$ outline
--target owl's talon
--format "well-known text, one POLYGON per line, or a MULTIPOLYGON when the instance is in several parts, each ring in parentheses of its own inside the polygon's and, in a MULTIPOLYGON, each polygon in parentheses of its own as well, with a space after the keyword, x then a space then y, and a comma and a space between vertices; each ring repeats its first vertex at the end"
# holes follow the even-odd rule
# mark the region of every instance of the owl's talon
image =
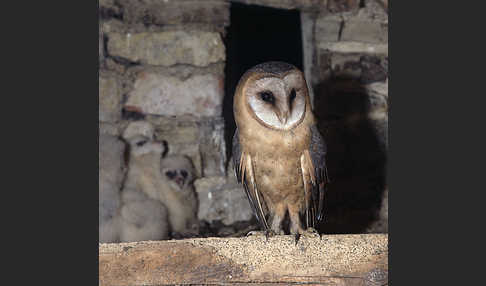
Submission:
POLYGON ((320 237, 320 235, 318 231, 311 227, 308 228, 301 234, 308 237, 320 237))
POLYGON ((302 236, 309 238, 320 238, 320 233, 319 235, 318 231, 311 227, 310 227, 305 230, 299 230, 295 235, 295 244, 296 246, 298 242, 302 236))
POLYGON ((248 232, 246 236, 248 237, 251 236, 263 236, 264 234, 264 232, 262 231, 251 231, 249 232, 248 232))
POLYGON ((277 234, 273 231, 271 230, 267 230, 265 231, 250 231, 247 235, 247 237, 252 236, 265 236, 267 241, 270 239, 268 238, 277 234))

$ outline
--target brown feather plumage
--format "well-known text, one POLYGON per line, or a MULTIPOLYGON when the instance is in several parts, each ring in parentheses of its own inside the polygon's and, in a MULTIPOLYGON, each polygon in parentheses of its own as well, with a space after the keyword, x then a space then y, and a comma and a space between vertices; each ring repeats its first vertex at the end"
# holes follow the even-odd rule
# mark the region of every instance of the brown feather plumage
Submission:
MULTIPOLYGON (((233 158, 238 179, 244 186, 253 209, 264 230, 271 230, 277 233, 283 233, 282 223, 287 211, 291 222, 290 227, 290 233, 302 233, 304 229, 303 224, 307 227, 314 227, 319 206, 322 205, 323 196, 317 195, 316 190, 323 192, 324 186, 320 187, 319 175, 315 172, 324 168, 314 164, 325 164, 324 160, 313 160, 316 146, 313 142, 318 134, 314 134, 315 119, 312 112, 306 83, 301 71, 290 65, 279 62, 270 62, 252 68, 243 75, 236 89, 234 100, 234 112, 237 129, 233 144, 233 158), (289 117, 296 118, 289 127, 284 124, 273 126, 272 116, 276 105, 272 105, 258 102, 258 92, 273 89, 276 93, 276 100, 287 100, 287 93, 298 91, 296 96, 302 96, 297 100, 305 100, 305 108, 301 108, 302 115, 290 113, 289 117), (299 82, 298 87, 291 86, 291 80, 299 82), (300 214, 305 215, 305 225, 300 220, 300 214), (254 106, 264 106, 258 110, 253 110, 254 106), (297 78, 297 80, 291 78, 287 80, 288 75, 297 78), (271 220, 269 225, 266 216, 271 220)), ((325 147, 318 146, 320 152, 325 155, 325 147)), ((273 117, 280 119, 280 113, 273 117)), ((289 110, 293 111, 290 105, 289 110)))

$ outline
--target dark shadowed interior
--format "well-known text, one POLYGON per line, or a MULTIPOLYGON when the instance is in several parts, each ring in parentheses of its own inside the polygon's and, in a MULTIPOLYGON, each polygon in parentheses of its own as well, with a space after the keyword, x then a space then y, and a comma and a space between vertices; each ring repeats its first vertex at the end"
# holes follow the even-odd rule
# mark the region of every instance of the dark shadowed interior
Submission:
MULTIPOLYGON (((373 123, 365 118, 370 109, 370 102, 363 85, 383 80, 387 76, 379 68, 367 73, 363 72, 360 78, 347 77, 332 71, 330 77, 314 86, 314 112, 318 121, 318 126, 328 145, 328 167, 332 182, 328 187, 325 200, 326 212, 324 221, 319 224, 318 229, 320 233, 364 233, 377 218, 386 184, 386 144, 382 138, 386 138, 387 134, 379 134, 373 123), (360 118, 351 124, 349 118, 354 116, 360 118)), ((233 94, 238 81, 245 71, 257 64, 268 61, 284 61, 292 64, 303 70, 303 55, 300 13, 296 10, 284 10, 252 5, 231 3, 231 19, 225 40, 226 47, 225 92, 223 111, 225 122, 225 137, 227 158, 231 158, 231 143, 236 126, 233 115, 233 94)), ((363 57, 357 65, 358 69, 365 71, 365 67, 383 66, 379 59, 363 57)))
POLYGON ((232 137, 236 128, 233 113, 233 99, 234 91, 239 80, 245 71, 258 64, 268 61, 283 61, 294 65, 302 70, 303 66, 302 60, 303 56, 300 17, 299 11, 293 10, 275 9, 261 6, 232 3, 230 10, 230 25, 227 29, 227 34, 225 39, 226 51, 225 82, 225 95, 223 109, 223 114, 225 121, 225 136, 228 158, 230 158, 232 137))

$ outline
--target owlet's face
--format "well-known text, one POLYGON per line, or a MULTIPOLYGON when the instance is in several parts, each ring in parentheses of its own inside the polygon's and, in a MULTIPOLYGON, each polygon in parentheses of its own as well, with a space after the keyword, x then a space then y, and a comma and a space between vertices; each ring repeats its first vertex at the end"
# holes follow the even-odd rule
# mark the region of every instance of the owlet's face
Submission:
POLYGON ((166 179, 169 184, 176 190, 182 190, 186 188, 194 179, 194 169, 192 163, 189 158, 184 156, 174 155, 170 155, 161 160, 161 170, 162 174, 166 179))
POLYGON ((271 128, 281 130, 290 130, 299 124, 304 118, 306 107, 306 99, 308 92, 305 80, 302 74, 299 70, 293 70, 280 77, 273 75, 265 75, 247 83, 245 91, 246 98, 250 111, 258 121, 264 125, 271 128))

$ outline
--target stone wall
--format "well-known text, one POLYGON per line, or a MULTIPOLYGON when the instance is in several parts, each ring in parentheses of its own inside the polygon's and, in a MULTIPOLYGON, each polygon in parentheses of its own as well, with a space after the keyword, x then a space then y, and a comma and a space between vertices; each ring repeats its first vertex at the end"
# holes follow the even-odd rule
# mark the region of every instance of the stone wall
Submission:
POLYGON ((315 114, 319 119, 319 128, 326 140, 329 152, 328 160, 332 182, 329 186, 328 199, 328 219, 325 227, 327 232, 335 233, 388 232, 387 216, 388 200, 386 188, 386 166, 388 139, 388 30, 387 1, 364 0, 366 1, 328 1, 328 8, 315 13, 305 13, 304 17, 314 19, 313 57, 310 72, 310 81, 313 89, 315 114))
POLYGON ((224 138, 224 120, 222 116, 222 106, 224 94, 224 81, 225 47, 223 43, 225 28, 229 23, 229 11, 230 3, 226 1, 152 1, 100 0, 99 55, 99 113, 100 135, 118 137, 132 120, 145 120, 154 125, 157 139, 168 141, 168 154, 185 154, 191 158, 195 166, 198 178, 195 183, 200 203, 199 218, 210 223, 216 220, 229 224, 239 221, 247 221, 253 218, 245 194, 235 180, 227 180, 226 173, 227 162, 224 138))
POLYGON ((330 173, 333 180, 328 196, 328 215, 323 232, 386 232, 387 228, 380 217, 381 195, 385 187, 384 174, 387 144, 388 74, 388 20, 384 4, 378 1, 310 0, 299 1, 249 0, 242 1, 194 0, 164 1, 100 0, 99 53, 99 133, 118 138, 131 120, 146 120, 154 125, 157 139, 167 141, 169 152, 188 155, 193 161, 199 178, 195 183, 200 203, 199 218, 209 223, 218 222, 228 225, 240 221, 249 221, 253 216, 243 189, 236 182, 224 140, 224 119, 222 115, 223 98, 233 94, 224 94, 225 44, 225 29, 230 23, 230 4, 236 2, 285 9, 297 9, 301 12, 305 73, 312 91, 313 103, 320 129, 328 144, 330 173), (371 201, 363 205, 353 205, 354 200, 371 201), (357 229, 342 227, 362 222, 357 229))

